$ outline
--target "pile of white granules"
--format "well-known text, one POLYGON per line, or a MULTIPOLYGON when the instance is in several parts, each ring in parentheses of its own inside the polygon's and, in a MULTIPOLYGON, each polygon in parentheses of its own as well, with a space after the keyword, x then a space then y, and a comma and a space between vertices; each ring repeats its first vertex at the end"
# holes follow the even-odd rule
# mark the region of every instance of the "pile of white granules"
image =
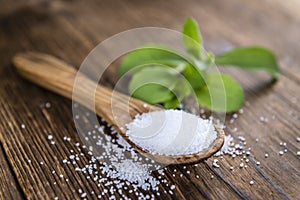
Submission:
POLYGON ((126 126, 127 130, 126 134, 129 138, 129 139, 142 148, 152 153, 164 155, 180 155, 197 153, 209 147, 217 137, 217 134, 211 120, 206 120, 198 117, 192 114, 190 114, 181 110, 161 110, 137 115, 133 121, 126 126))

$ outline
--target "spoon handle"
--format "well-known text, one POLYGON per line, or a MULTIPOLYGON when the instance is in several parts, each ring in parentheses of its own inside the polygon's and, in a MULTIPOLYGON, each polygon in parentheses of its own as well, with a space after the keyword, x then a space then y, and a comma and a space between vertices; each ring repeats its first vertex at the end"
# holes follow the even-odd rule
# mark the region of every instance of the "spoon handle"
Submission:
POLYGON ((74 68, 63 61, 52 56, 46 54, 31 52, 18 54, 13 58, 13 62, 20 74, 27 79, 39 85, 63 96, 70 99, 73 99, 90 109, 94 111, 100 116, 116 128, 120 132, 124 134, 124 127, 126 123, 129 123, 136 114, 144 112, 149 112, 150 109, 153 110, 157 108, 148 104, 145 108, 145 103, 141 101, 99 85, 81 73, 76 71, 74 68), (76 91, 73 95, 73 87, 76 82, 81 84, 76 84, 76 91), (111 108, 113 104, 114 109, 111 108))

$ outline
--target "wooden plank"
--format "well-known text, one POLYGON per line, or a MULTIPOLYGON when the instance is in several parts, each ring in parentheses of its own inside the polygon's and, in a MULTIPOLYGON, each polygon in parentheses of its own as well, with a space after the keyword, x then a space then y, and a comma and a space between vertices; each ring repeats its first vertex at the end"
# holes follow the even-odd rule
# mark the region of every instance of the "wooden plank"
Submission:
POLYGON ((0 152, 0 199, 16 199, 16 200, 24 198, 20 187, 17 182, 15 177, 9 166, 8 160, 6 158, 5 154, 4 154, 2 146, 1 145, 0 152))
MULTIPOLYGON (((227 1, 213 1, 197 3, 191 1, 184 3, 178 1, 170 2, 141 2, 137 1, 93 2, 89 5, 79 2, 63 3, 55 1, 47 7, 28 7, 14 11, 0 20, 1 27, 6 27, 0 31, 1 38, 6 38, 0 42, 2 51, 0 55, 3 61, 0 71, 1 80, 0 95, 1 119, 8 119, 10 123, 0 122, 1 133, 5 130, 7 134, 1 134, 0 139, 19 181, 28 198, 81 198, 77 191, 80 187, 88 191, 92 189, 99 193, 97 185, 81 174, 74 173, 74 169, 61 163, 68 155, 70 149, 76 149, 74 143, 65 143, 61 138, 67 136, 78 142, 79 140, 74 128, 69 101, 41 89, 19 78, 8 63, 15 52, 23 50, 38 50, 58 56, 78 66, 94 45, 111 35, 130 28, 141 26, 161 26, 180 30, 180 26, 187 15, 194 16, 200 23, 208 48, 222 49, 224 44, 235 45, 263 44, 275 50, 283 60, 288 54, 293 57, 300 48, 291 41, 299 32, 295 28, 296 19, 280 16, 276 18, 281 9, 273 5, 274 11, 269 11, 259 17, 274 20, 267 24, 264 20, 257 31, 257 22, 253 19, 257 13, 263 13, 269 4, 250 3, 245 4, 234 0, 227 1), (69 183, 50 173, 55 169, 70 179, 69 183), (50 132, 58 141, 54 147, 48 143, 47 136, 50 132), (287 30, 280 30, 279 23, 286 25, 292 35, 284 40, 287 30), (49 101, 52 105, 51 109, 40 108, 39 105, 49 101), (275 30, 279 33, 275 37, 271 32, 275 30), (20 128, 21 124, 27 125, 24 130, 20 128), (32 165, 28 165, 28 159, 32 159, 32 165), (98 20, 106 18, 105 24, 98 20), (40 166, 42 160, 46 165, 40 166), (117 9, 123 12, 112 12, 117 9), (237 11, 243 8, 243 13, 237 11), (224 21, 229 22, 224 27, 224 21), (48 34, 55 30, 55 34, 48 34), (277 24, 274 19, 280 20, 277 24), (275 39, 270 39, 271 34, 275 39)), ((167 176, 169 181, 177 184, 174 197, 191 199, 196 197, 216 199, 225 198, 255 198, 268 199, 297 198, 297 183, 299 183, 299 161, 295 153, 297 149, 296 137, 299 132, 299 122, 293 118, 299 113, 299 107, 293 103, 293 98, 299 99, 297 92, 299 88, 298 66, 294 64, 292 67, 284 66, 284 78, 271 88, 262 90, 268 77, 256 73, 250 80, 248 73, 229 69, 228 72, 239 78, 246 90, 246 95, 251 107, 245 107, 245 112, 230 128, 238 128, 239 132, 232 134, 246 136, 248 145, 254 150, 247 169, 239 169, 240 160, 226 156, 219 160, 221 167, 217 169, 210 167, 214 157, 196 166, 177 166, 178 172, 184 174, 183 178, 173 177, 173 168, 169 166, 167 176), (277 154, 280 149, 279 143, 282 139, 288 141, 289 152, 281 157, 277 154), (262 124, 259 120, 260 116, 269 117, 270 123, 262 124), (277 118, 274 122, 270 120, 275 112, 277 118), (255 160, 261 161, 261 167, 256 166, 255 160), (249 180, 255 180, 255 184, 250 187, 249 180), (267 159, 263 159, 266 152, 271 156, 267 159), (235 171, 229 170, 229 166, 235 166, 235 171), (291 181, 292 174, 296 181, 291 181), (278 175, 279 170, 284 176, 278 175), (288 114, 294 110, 294 115, 288 114), (259 137, 259 142, 254 141, 259 137)), ((115 80, 110 77, 117 70, 112 68, 105 80, 112 85, 115 80)), ((161 198, 172 198, 163 194, 161 198)), ((88 161, 88 154, 83 159, 88 161)))
MULTIPOLYGON (((299 93, 296 92, 299 88, 298 84, 283 76, 280 81, 274 85, 261 90, 257 90, 249 88, 248 91, 250 106, 244 108, 244 114, 235 122, 237 123, 229 126, 233 129, 236 127, 239 131, 234 135, 240 135, 246 137, 248 142, 252 147, 253 159, 261 163, 259 167, 272 181, 275 185, 279 186, 282 190, 291 195, 290 198, 296 198, 298 187, 296 186, 300 184, 300 174, 299 170, 300 166, 299 159, 297 156, 298 146, 297 141, 297 137, 299 137, 299 107, 295 101, 295 100, 300 98, 299 93), (260 117, 269 119, 267 123, 261 122, 260 117), (287 149, 287 153, 281 156, 278 151, 283 151, 287 149), (294 181, 290 183, 291 174, 293 174, 294 181), (287 143, 286 147, 279 143, 287 143), (265 158, 265 154, 269 154, 269 158, 265 158), (281 176, 280 176, 275 172, 280 172, 281 176), (258 138, 259 142, 255 142, 258 138)), ((239 81, 246 83, 247 85, 251 78, 244 77, 239 81)), ((235 73, 231 69, 231 74, 239 75, 240 79, 240 72, 235 73)))

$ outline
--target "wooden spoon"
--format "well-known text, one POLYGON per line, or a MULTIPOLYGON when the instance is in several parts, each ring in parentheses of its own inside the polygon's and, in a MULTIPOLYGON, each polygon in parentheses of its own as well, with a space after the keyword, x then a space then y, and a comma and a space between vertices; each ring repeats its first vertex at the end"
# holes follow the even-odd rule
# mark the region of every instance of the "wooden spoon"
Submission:
POLYGON ((161 109, 151 105, 145 104, 145 102, 138 100, 99 85, 88 78, 85 75, 77 73, 75 69, 64 62, 52 56, 39 53, 29 52, 27 53, 18 54, 13 58, 13 62, 20 74, 27 79, 41 86, 70 99, 72 99, 73 88, 76 76, 80 76, 81 79, 79 91, 79 95, 73 96, 74 100, 80 103, 90 109, 95 110, 97 114, 113 126, 127 142, 131 144, 138 152, 147 157, 161 163, 170 164, 181 164, 194 163, 209 157, 219 150, 222 146, 224 141, 224 131, 216 126, 217 134, 217 138, 210 146, 210 147, 200 152, 193 154, 171 156, 155 154, 145 150, 133 143, 126 135, 125 124, 131 122, 136 115, 142 113, 161 109), (116 123, 114 116, 117 113, 112 114, 112 94, 117 100, 118 108, 117 117, 124 119, 120 122, 116 123), (88 88, 97 88, 95 94, 91 95, 88 88), (90 98, 95 98, 95 108, 90 103, 90 98), (127 114, 129 110, 130 115, 127 114), (129 116, 124 118, 124 116, 129 116))

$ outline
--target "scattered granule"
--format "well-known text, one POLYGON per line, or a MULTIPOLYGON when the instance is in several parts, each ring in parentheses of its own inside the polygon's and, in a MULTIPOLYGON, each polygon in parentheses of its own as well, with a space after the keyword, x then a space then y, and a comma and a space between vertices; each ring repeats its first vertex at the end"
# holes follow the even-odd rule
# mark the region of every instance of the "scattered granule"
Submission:
POLYGON ((285 153, 283 151, 279 151, 279 155, 283 155, 285 153))
POLYGON ((29 158, 27 161, 30 165, 31 161, 29 158))
POLYGON ((297 154, 297 156, 300 156, 300 151, 298 151, 297 154))
POLYGON ((218 164, 218 159, 214 159, 212 166, 218 168, 221 166, 218 164))
POLYGON ((259 118, 262 123, 268 123, 269 119, 268 121, 268 118, 262 117, 262 116, 259 118))
POLYGON ((231 118, 233 119, 230 119, 229 123, 232 124, 235 122, 235 119, 231 118))
POLYGON ((269 154, 267 152, 265 155, 265 158, 268 158, 269 156, 269 154))
POLYGON ((225 154, 230 154, 229 151, 230 153, 230 149, 233 143, 233 139, 231 135, 226 135, 224 138, 224 143, 222 147, 215 155, 215 156, 219 156, 225 154))
POLYGON ((52 135, 48 135, 47 139, 48 137, 48 140, 52 140, 53 138, 53 136, 52 135))
POLYGON ((248 183, 251 185, 255 184, 254 183, 254 181, 252 180, 248 183))
POLYGON ((285 142, 283 142, 283 146, 287 146, 287 143, 285 142))
POLYGON ((234 119, 237 119, 238 118, 238 114, 236 113, 234 113, 233 116, 234 119))
POLYGON ((25 124, 21 124, 21 128, 24 129, 26 128, 25 124))
POLYGON ((50 102, 46 102, 45 106, 46 108, 50 108, 51 107, 51 103, 50 102))

